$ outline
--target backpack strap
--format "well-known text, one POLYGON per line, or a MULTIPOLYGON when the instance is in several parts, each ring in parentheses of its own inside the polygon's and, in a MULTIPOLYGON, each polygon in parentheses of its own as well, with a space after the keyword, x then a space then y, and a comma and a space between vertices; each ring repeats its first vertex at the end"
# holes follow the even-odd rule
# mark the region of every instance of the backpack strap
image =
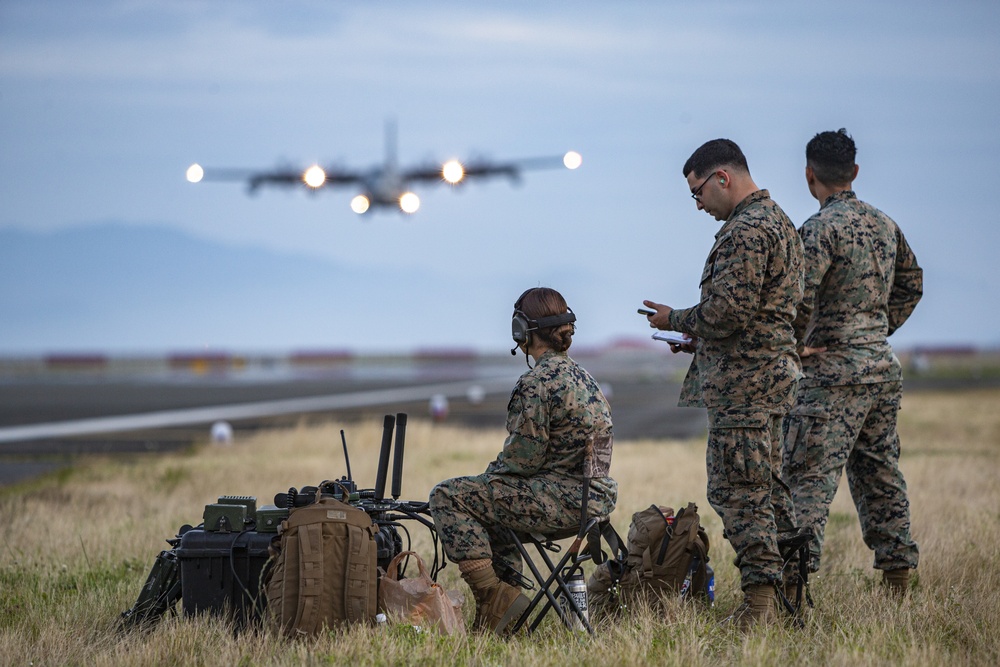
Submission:
POLYGON ((668 547, 674 532, 674 528, 686 510, 682 509, 674 516, 674 524, 672 525, 668 522, 666 517, 662 517, 666 526, 666 532, 660 548, 657 560, 655 564, 662 567, 668 547))
POLYGON ((604 520, 592 526, 587 536, 587 549, 594 563, 599 566, 608 560, 608 555, 601 548, 601 539, 606 542, 611 553, 611 560, 621 561, 623 566, 627 553, 624 549, 623 541, 614 529, 609 520, 604 520))
POLYGON ((603 523, 601 527, 601 532, 602 536, 612 553, 613 557, 617 560, 625 561, 627 555, 627 551, 624 540, 620 536, 615 530, 609 519, 603 523))
POLYGON ((299 586, 298 606, 292 627, 304 633, 315 633, 323 613, 319 608, 322 594, 324 569, 323 564, 322 524, 314 522, 298 526, 299 586))
POLYGON ((348 525, 347 533, 348 537, 347 554, 348 566, 344 571, 344 607, 348 622, 353 623, 368 621, 368 579, 369 573, 361 567, 367 560, 368 552, 374 538, 374 534, 369 526, 367 530, 354 525, 348 525))

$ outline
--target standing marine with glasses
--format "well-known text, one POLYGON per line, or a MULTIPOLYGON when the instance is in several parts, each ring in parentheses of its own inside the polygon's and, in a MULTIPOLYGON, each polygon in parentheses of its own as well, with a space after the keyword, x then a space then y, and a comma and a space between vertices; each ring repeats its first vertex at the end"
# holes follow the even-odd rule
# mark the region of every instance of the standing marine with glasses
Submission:
POLYGON ((902 390, 901 366, 886 339, 908 319, 922 295, 923 277, 913 252, 896 223, 879 210, 859 200, 851 187, 858 173, 855 143, 844 129, 819 133, 807 144, 805 175, 809 191, 822 207, 800 229, 807 264, 804 297, 794 322, 804 374, 793 410, 785 422, 783 472, 791 488, 799 525, 811 527, 817 539, 811 545, 810 571, 817 572, 830 505, 845 469, 866 545, 874 551, 874 568, 883 571, 883 580, 893 594, 905 594, 911 569, 918 565, 918 549, 910 534, 910 511, 905 481, 898 467, 900 448, 896 425, 902 390))
POLYGON ((792 223, 766 190, 759 189, 751 177, 745 156, 735 142, 718 138, 697 148, 682 169, 698 208, 722 222, 700 278, 701 301, 691 308, 676 309, 647 300, 643 303, 657 312, 647 317, 651 327, 682 332, 692 338, 689 344, 670 346, 673 351, 693 352, 694 356, 682 388, 679 406, 706 406, 710 423, 707 448, 708 500, 723 521, 726 536, 736 553, 745 599, 730 619, 741 629, 777 619, 778 601, 775 587, 782 583, 782 561, 777 546, 778 532, 794 531, 794 513, 787 488, 779 477, 781 450, 781 422, 793 403, 800 370, 792 325, 803 288, 803 247, 792 223))

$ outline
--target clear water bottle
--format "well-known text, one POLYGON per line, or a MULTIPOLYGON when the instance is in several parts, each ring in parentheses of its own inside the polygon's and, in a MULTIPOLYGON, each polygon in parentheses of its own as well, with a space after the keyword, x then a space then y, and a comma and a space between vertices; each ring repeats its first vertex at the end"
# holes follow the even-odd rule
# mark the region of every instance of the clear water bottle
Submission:
POLYGON ((714 571, 710 565, 706 564, 706 575, 707 583, 706 590, 708 601, 710 607, 714 606, 715 592, 715 584, 714 571))
MULTIPOLYGON (((583 618, 589 622, 589 609, 586 579, 581 571, 566 580, 567 586, 574 601, 582 614, 583 618)), ((578 631, 586 632, 586 627, 574 611, 572 606, 564 597, 562 606, 571 624, 572 629, 578 631)))

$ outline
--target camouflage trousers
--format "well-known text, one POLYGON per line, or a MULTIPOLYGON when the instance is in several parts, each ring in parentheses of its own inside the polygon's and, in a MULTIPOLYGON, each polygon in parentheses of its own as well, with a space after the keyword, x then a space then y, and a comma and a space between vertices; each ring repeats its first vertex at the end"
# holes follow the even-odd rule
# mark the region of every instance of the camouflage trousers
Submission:
POLYGON ((779 476, 781 451, 781 428, 782 416, 764 413, 727 414, 721 410, 709 408, 709 432, 706 459, 708 478, 708 500, 723 521, 726 536, 736 553, 736 563, 741 573, 741 587, 782 581, 782 562, 777 543, 779 532, 789 532, 795 529, 793 509, 788 488, 779 476))
POLYGON ((917 567, 919 549, 910 534, 910 511, 905 480, 898 466, 900 447, 896 426, 902 390, 900 381, 871 384, 801 388, 794 407, 786 419, 783 459, 783 474, 790 485, 799 524, 812 527, 816 537, 811 549, 810 570, 818 571, 830 505, 838 488, 842 472, 846 468, 849 487, 859 517, 864 543, 874 551, 874 567, 883 570, 917 567))
MULTIPOLYGON (((521 571, 521 556, 507 535, 507 530, 548 534, 579 528, 582 487, 582 482, 572 479, 557 482, 542 476, 527 478, 517 475, 487 474, 449 479, 435 486, 430 495, 429 508, 446 555, 453 562, 498 556, 516 570, 521 571)), ((596 502, 592 493, 589 509, 601 511, 604 503, 596 502)))

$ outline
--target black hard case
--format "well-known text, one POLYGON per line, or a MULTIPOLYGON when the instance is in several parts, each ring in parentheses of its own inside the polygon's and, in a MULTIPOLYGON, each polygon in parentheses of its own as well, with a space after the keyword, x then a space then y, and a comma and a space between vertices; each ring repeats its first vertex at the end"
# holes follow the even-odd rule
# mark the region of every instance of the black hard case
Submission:
POLYGON ((185 616, 207 613, 217 615, 226 614, 241 627, 251 620, 259 620, 263 613, 265 603, 262 584, 266 568, 270 568, 268 548, 275 533, 240 532, 208 532, 195 527, 184 534, 176 551, 180 567, 182 609, 185 616))

